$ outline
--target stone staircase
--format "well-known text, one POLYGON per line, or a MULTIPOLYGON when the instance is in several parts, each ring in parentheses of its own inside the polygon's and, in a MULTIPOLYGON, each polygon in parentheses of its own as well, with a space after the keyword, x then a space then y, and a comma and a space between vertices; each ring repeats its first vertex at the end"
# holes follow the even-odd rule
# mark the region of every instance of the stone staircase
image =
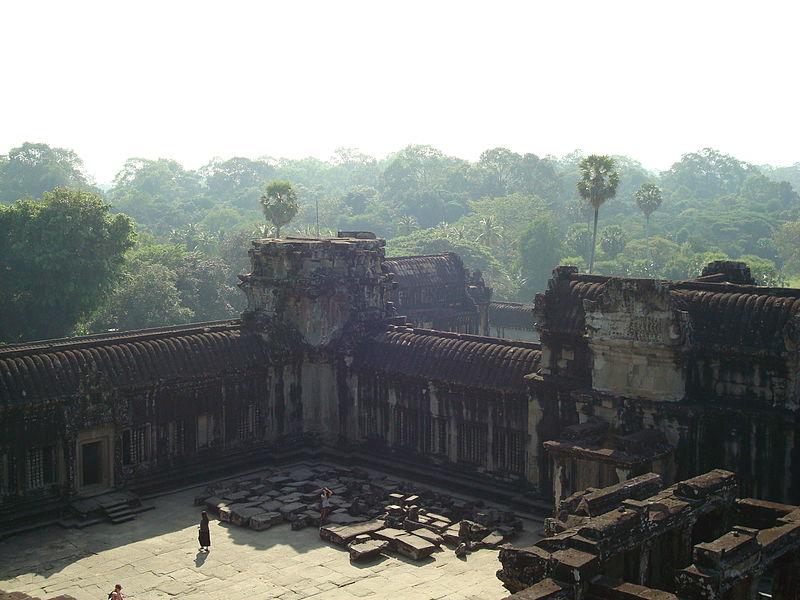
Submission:
POLYGON ((70 509, 75 517, 59 522, 64 527, 73 527, 82 528, 102 522, 110 522, 114 524, 118 524, 133 520, 137 514, 155 508, 152 504, 144 504, 137 495, 127 490, 118 490, 93 497, 77 500, 70 503, 70 509))

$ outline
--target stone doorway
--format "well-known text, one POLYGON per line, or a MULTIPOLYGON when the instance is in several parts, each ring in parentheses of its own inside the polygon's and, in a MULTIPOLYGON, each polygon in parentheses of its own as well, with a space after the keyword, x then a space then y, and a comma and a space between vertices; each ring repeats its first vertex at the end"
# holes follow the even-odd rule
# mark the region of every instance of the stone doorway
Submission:
POLYGON ((77 470, 77 479, 76 486, 80 495, 92 495, 103 491, 113 486, 113 427, 104 427, 84 431, 79 434, 76 442, 77 470))

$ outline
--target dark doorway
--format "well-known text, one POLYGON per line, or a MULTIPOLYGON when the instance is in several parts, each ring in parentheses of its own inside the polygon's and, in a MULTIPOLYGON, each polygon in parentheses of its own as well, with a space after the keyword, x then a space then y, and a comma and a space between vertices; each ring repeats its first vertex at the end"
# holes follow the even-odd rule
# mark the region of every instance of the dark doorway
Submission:
POLYGON ((97 441, 84 444, 81 446, 82 456, 82 482, 83 486, 99 484, 102 482, 101 442, 97 441))

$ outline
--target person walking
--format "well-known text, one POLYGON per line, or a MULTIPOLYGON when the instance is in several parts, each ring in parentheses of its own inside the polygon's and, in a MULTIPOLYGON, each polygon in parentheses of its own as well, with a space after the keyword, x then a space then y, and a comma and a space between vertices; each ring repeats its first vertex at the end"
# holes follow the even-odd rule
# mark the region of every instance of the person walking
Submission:
POLYGON ((208 552, 211 544, 210 537, 209 518, 206 511, 202 511, 201 516, 198 539, 200 547, 200 551, 208 552))
POLYGON ((114 589, 115 590, 108 594, 109 600, 124 600, 124 595, 122 592, 122 588, 121 584, 116 584, 114 589))

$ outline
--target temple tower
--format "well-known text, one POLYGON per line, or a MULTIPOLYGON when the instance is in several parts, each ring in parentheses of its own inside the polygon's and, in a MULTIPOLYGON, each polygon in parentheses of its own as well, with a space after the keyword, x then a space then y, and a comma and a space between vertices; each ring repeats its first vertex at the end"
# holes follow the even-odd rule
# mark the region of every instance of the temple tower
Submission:
POLYGON ((249 252, 253 272, 242 276, 239 286, 247 296, 248 305, 242 316, 242 334, 261 336, 271 355, 284 355, 288 370, 282 378, 286 386, 300 386, 303 431, 330 443, 335 441, 347 426, 349 401, 342 394, 346 386, 340 384, 353 350, 364 336, 383 327, 392 310, 387 291, 387 278, 381 270, 385 242, 366 232, 343 232, 336 238, 291 238, 255 240, 249 252))

